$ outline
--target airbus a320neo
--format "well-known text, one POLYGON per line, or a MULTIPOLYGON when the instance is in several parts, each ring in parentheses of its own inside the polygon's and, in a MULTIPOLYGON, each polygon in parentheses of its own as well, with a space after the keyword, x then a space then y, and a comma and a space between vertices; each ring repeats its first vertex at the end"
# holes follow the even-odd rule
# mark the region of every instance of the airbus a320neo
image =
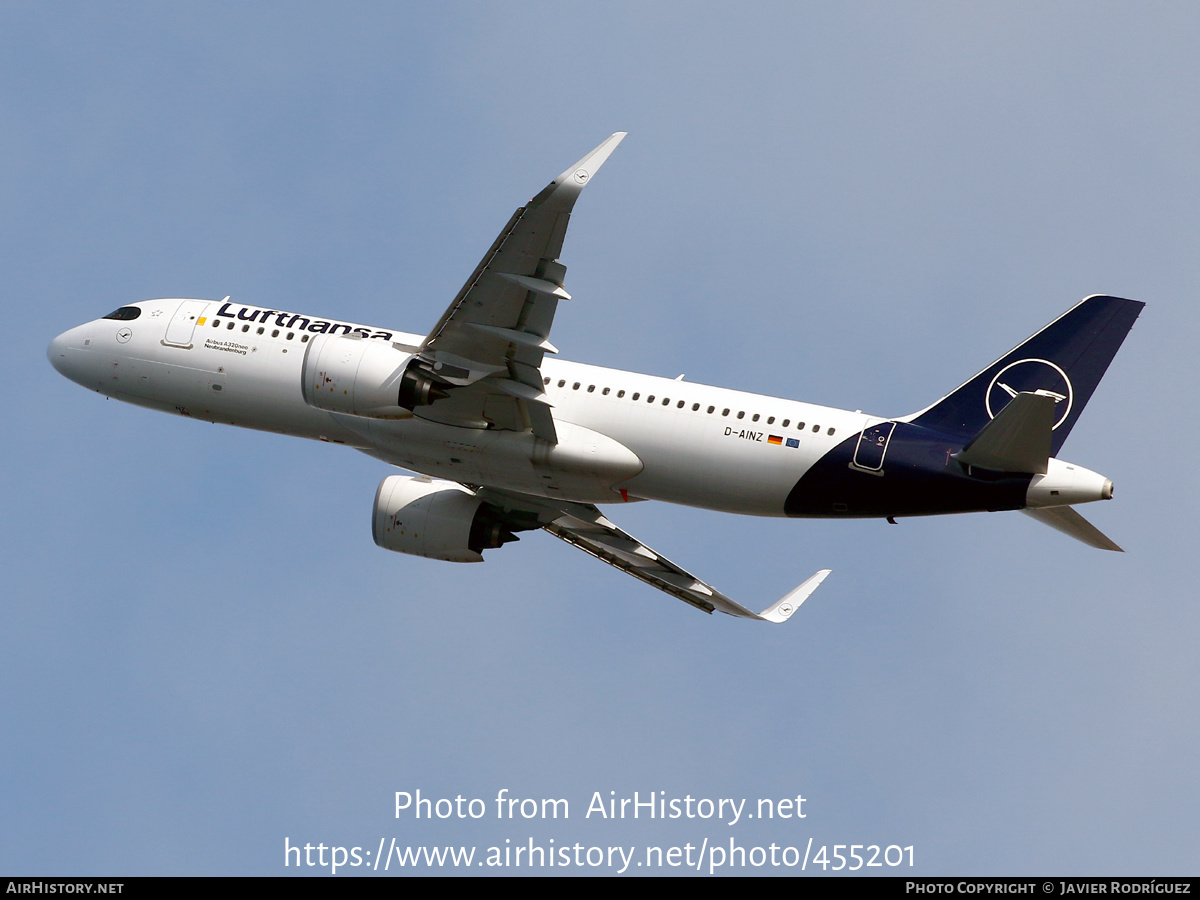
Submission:
POLYGON ((415 475, 390 474, 378 486, 373 508, 373 539, 385 549, 455 562, 480 562, 484 551, 514 540, 518 532, 540 529, 701 610, 775 622, 786 620, 829 574, 824 569, 759 613, 741 605, 616 526, 600 507, 650 499, 754 516, 886 518, 1018 509, 1096 548, 1120 549, 1074 510, 1074 505, 1113 497, 1111 480, 1056 456, 1144 304, 1109 296, 1090 296, 931 406, 906 416, 887 417, 559 360, 549 338, 559 302, 569 299, 560 253, 575 200, 625 135, 617 132, 558 177, 513 215, 439 320, 424 335, 223 299, 158 299, 133 303, 55 337, 47 354, 59 373, 106 396, 183 416, 344 444, 415 475))

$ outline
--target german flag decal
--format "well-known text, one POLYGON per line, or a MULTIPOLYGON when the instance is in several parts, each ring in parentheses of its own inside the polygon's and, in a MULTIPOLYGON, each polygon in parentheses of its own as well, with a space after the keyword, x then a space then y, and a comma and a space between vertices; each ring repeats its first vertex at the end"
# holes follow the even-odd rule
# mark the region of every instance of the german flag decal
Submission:
POLYGON ((782 445, 783 441, 782 436, 774 435, 769 435, 767 441, 770 444, 778 445, 782 445))

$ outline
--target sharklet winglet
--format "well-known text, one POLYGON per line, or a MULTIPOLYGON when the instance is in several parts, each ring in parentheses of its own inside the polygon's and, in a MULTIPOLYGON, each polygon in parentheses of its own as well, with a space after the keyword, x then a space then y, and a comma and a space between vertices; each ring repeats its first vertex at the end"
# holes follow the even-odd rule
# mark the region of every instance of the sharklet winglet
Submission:
POLYGON ((822 569, 767 608, 757 614, 757 618, 766 621, 777 624, 787 621, 824 580, 831 573, 831 569, 822 569))

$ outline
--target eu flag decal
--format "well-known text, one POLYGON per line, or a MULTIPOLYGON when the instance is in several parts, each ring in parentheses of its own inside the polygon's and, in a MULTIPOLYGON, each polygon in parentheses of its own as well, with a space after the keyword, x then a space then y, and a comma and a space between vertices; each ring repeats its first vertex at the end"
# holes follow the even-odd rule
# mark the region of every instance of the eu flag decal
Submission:
POLYGON ((788 438, 786 442, 786 446, 790 448, 799 448, 799 443, 798 439, 788 438))

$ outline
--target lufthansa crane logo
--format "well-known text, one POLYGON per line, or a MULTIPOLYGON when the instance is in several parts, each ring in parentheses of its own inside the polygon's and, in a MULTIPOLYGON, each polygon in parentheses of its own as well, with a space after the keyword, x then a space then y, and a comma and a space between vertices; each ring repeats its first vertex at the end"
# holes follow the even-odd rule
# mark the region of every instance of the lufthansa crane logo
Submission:
POLYGON ((985 395, 985 406, 989 418, 993 418, 1020 392, 1031 392, 1053 397, 1059 416, 1052 428, 1057 429, 1069 415, 1073 402, 1073 387, 1064 370, 1054 363, 1043 359, 1029 358, 1013 362, 1004 367, 992 378, 985 395))

